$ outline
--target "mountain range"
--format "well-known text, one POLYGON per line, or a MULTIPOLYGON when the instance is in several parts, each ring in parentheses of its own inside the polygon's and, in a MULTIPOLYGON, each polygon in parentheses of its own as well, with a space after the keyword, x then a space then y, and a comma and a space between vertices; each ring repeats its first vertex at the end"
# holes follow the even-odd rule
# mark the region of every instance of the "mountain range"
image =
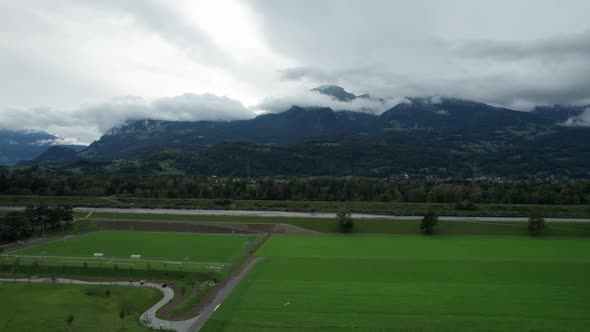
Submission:
POLYGON ((76 145, 61 145, 57 144, 59 137, 40 131, 32 131, 16 130, 0 129, 0 165, 13 165, 21 161, 32 160, 36 158, 52 146, 63 146, 76 152, 82 150, 86 146, 76 145))
MULTIPOLYGON (((97 141, 79 152, 56 147, 40 156, 35 163, 62 170, 89 173, 193 174, 227 176, 319 176, 323 175, 344 176, 354 175, 383 177, 396 176, 474 177, 489 176, 512 177, 538 177, 561 176, 577 178, 590 178, 590 127, 563 125, 585 112, 587 106, 566 106, 538 107, 528 113, 462 99, 438 97, 434 98, 409 98, 379 115, 318 107, 293 107, 281 113, 264 114, 249 120, 218 122, 207 121, 187 122, 165 121, 147 119, 135 121, 113 128, 97 141)), ((357 96, 337 86, 321 86, 313 91, 327 95, 345 104, 359 98, 372 98, 368 95, 357 96)))

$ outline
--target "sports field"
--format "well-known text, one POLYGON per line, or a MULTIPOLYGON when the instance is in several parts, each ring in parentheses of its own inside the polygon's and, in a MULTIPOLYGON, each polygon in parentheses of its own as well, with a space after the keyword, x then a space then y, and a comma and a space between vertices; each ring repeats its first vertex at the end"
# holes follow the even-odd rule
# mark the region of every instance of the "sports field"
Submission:
POLYGON ((139 324, 139 315, 159 300, 163 295, 156 290, 144 288, 107 286, 96 286, 28 283, 14 282, 0 282, 0 310, 3 314, 0 320, 0 331, 10 331, 14 332, 25 331, 67 331, 66 317, 73 313, 72 331, 150 331, 139 324), (129 310, 129 314, 123 320, 118 316, 122 308, 129 310), (107 288, 111 294, 106 296, 107 288))
POLYGON ((200 272, 218 271, 222 270, 247 253, 248 248, 254 246, 261 238, 254 236, 201 234, 187 233, 170 233, 126 231, 99 231, 78 236, 57 238, 48 243, 12 251, 2 258, 3 263, 14 265, 17 259, 21 265, 39 264, 42 266, 103 268, 118 268, 140 270, 150 270, 200 272), (94 253, 102 253, 104 257, 93 257, 94 253), (140 259, 132 259, 130 255, 141 255, 140 259))
POLYGON ((590 322, 590 240, 553 239, 462 237, 380 237, 334 236, 296 237, 274 236, 257 254, 270 257, 259 262, 215 313, 202 331, 208 332, 217 331, 586 331, 590 322))
POLYGON ((94 253, 103 253, 105 258, 128 258, 132 255, 141 255, 141 259, 182 261, 187 257, 192 261, 209 262, 226 262, 236 255, 240 253, 247 241, 252 241, 256 238, 251 236, 202 234, 113 231, 99 231, 75 237, 62 239, 45 245, 41 245, 13 252, 11 254, 45 256, 80 257, 92 257, 94 253))

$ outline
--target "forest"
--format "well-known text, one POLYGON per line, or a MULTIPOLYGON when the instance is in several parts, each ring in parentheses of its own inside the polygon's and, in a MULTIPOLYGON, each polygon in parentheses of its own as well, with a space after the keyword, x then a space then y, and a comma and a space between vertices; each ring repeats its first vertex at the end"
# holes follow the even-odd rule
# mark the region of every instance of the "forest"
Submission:
POLYGON ((79 196, 113 196, 147 198, 174 198, 303 201, 446 203, 464 204, 466 209, 470 209, 470 204, 550 204, 569 205, 590 204, 590 181, 553 180, 515 181, 497 179, 463 180, 419 180, 392 178, 339 177, 257 178, 240 178, 193 176, 119 175, 71 175, 36 172, 0 172, 0 195, 79 196))

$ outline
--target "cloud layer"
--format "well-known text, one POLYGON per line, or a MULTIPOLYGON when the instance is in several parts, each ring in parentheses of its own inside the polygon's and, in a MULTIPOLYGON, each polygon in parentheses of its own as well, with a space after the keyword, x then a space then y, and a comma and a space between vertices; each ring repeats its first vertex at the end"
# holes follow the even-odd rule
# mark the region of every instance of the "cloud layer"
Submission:
POLYGON ((590 108, 586 108, 580 115, 569 118, 564 124, 565 126, 580 127, 590 127, 590 108))
POLYGON ((205 120, 220 121, 252 118, 254 113, 237 101, 226 97, 221 97, 210 94, 185 94, 175 97, 160 98, 150 102, 138 97, 120 97, 105 103, 90 105, 68 110, 55 110, 47 108, 9 108, 0 113, 0 127, 8 129, 18 129, 43 130, 63 136, 62 140, 72 143, 89 143, 97 139, 111 128, 130 120, 151 119, 174 121, 194 121, 205 120))
POLYGON ((339 101, 329 96, 307 90, 300 90, 290 95, 284 96, 268 97, 263 99, 254 109, 269 112, 281 112, 287 110, 293 105, 301 107, 328 107, 334 110, 339 111, 343 110, 369 113, 379 115, 400 103, 406 101, 404 97, 398 98, 357 98, 349 102, 345 102, 339 101))
POLYGON ((86 141, 94 139, 114 125, 129 119, 148 117, 164 119, 234 119, 251 117, 253 112, 285 110, 293 104, 303 106, 317 105, 379 113, 408 96, 443 95, 476 100, 526 110, 538 105, 590 103, 590 22, 587 18, 590 2, 585 0, 511 0, 483 1, 461 0, 444 1, 428 0, 300 0, 296 1, 182 0, 177 1, 153 0, 104 1, 74 0, 0 1, 0 126, 12 128, 36 128, 86 141), (385 103, 359 99, 348 106, 306 90, 323 84, 336 84, 354 92, 386 97, 385 103))

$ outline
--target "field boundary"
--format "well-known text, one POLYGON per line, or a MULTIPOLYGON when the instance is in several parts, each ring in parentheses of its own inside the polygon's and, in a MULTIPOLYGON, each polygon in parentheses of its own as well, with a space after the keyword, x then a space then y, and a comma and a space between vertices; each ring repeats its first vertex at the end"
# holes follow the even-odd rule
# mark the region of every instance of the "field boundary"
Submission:
POLYGON ((252 268, 260 261, 267 258, 265 257, 256 257, 251 260, 248 263, 240 272, 240 273, 228 280, 224 287, 217 292, 211 302, 204 306, 196 320, 192 323, 190 327, 190 331, 194 331, 198 332, 206 323, 223 302, 231 293, 233 290, 252 268))
MULTIPOLYGON (((11 244, 18 245, 22 245, 18 249, 7 252, 8 255, 11 255, 20 251, 23 250, 34 248, 45 245, 49 245, 57 242, 64 241, 75 238, 90 234, 97 231, 91 231, 89 232, 81 233, 72 235, 60 236, 51 237, 47 238, 34 238, 37 239, 41 239, 36 241, 41 243, 36 243, 30 246, 27 246, 27 242, 15 243, 11 244)), ((47 257, 49 256, 44 256, 47 257)))
MULTIPOLYGON (((260 243, 249 251, 248 255, 241 260, 238 264, 236 264, 223 280, 212 290, 205 295, 201 300, 190 312, 192 314, 205 314, 210 311, 212 306, 217 302, 221 303, 225 298, 243 277, 252 266, 262 258, 260 257, 255 257, 256 252, 270 239, 271 235, 266 235, 260 243)), ((208 318, 207 316, 201 323, 199 327, 203 325, 208 318)), ((162 310, 166 310, 166 308, 162 308, 162 310)), ((198 328, 193 330, 198 331, 198 328)), ((212 311, 209 314, 210 317, 212 311)))

